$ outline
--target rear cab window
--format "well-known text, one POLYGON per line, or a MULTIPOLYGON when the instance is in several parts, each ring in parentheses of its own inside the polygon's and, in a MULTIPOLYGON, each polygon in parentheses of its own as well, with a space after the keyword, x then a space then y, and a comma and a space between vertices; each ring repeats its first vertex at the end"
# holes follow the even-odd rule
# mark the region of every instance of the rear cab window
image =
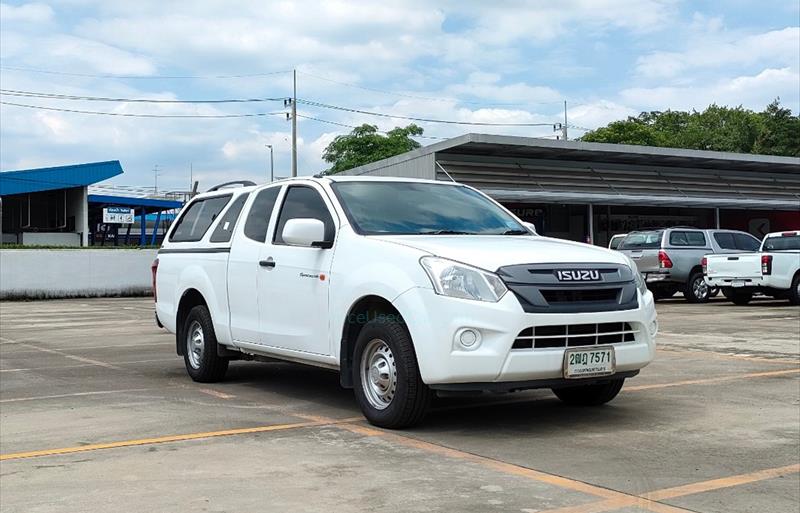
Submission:
POLYGON ((654 230, 652 231, 635 232, 627 235, 620 244, 618 249, 657 249, 661 247, 661 242, 663 235, 663 231, 659 230, 654 230))
POLYGON ((266 241, 267 232, 270 222, 271 216, 279 194, 281 190, 281 186, 274 186, 259 191, 254 200, 248 212, 244 227, 244 235, 251 240, 262 243, 266 241))
POLYGON ((744 251, 753 252, 758 251, 762 243, 756 238, 746 234, 741 233, 733 234, 736 242, 737 249, 744 251))
POLYGON ((670 233, 669 242, 670 246, 691 247, 702 247, 706 246, 706 242, 705 233, 698 231, 674 231, 670 233))
POLYGON ((230 241, 235 227, 239 218, 243 207, 250 193, 243 193, 236 198, 229 206, 211 234, 209 241, 213 243, 226 242, 230 241))
POLYGON ((800 250, 800 234, 796 233, 789 233, 768 237, 763 244, 763 251, 768 251, 772 252, 777 251, 785 251, 800 250))
POLYGON ((233 195, 227 194, 225 195, 208 197, 197 199, 190 203, 177 221, 169 237, 169 242, 195 242, 200 241, 228 203, 233 195))

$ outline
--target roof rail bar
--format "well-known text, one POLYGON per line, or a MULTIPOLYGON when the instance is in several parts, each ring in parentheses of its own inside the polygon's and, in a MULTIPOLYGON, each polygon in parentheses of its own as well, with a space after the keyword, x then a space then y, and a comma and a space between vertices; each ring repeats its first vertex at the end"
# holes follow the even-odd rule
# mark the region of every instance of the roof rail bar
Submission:
POLYGON ((236 180, 238 181, 233 181, 222 183, 211 188, 206 192, 212 192, 231 185, 253 186, 257 185, 253 182, 248 180, 236 180))

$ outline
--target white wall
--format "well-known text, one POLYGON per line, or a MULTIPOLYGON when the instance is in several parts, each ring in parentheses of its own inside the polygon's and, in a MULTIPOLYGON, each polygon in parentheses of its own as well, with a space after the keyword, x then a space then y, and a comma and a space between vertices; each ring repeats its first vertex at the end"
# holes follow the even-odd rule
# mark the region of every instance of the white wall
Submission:
POLYGON ((21 244, 29 246, 33 245, 46 246, 60 246, 79 247, 82 245, 81 240, 81 236, 79 233, 67 232, 23 232, 21 235, 21 244))
POLYGON ((0 299, 23 298, 50 298, 147 295, 151 290, 151 265, 157 254, 157 250, 90 249, 56 250, 22 249, 16 250, 0 250, 0 299))

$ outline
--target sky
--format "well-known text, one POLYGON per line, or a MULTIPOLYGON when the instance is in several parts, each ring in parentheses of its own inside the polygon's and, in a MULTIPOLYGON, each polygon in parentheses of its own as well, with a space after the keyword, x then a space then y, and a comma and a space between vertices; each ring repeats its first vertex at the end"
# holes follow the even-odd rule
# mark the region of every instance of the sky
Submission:
POLYGON ((346 125, 374 124, 384 131, 410 123, 405 117, 486 123, 539 124, 543 126, 482 126, 418 122, 425 130, 421 145, 470 132, 555 138, 552 124, 563 121, 566 100, 570 139, 608 122, 649 110, 702 109, 712 103, 761 110, 776 97, 796 114, 800 108, 800 1, 688 0, 542 0, 295 1, 247 0, 171 2, 160 0, 64 0, 56 2, 7 2, 0 5, 0 89, 83 97, 161 100, 276 99, 249 103, 190 103, 110 102, 2 95, 2 101, 40 108, 0 105, 0 171, 120 159, 125 173, 108 183, 123 186, 154 187, 157 178, 159 190, 186 190, 193 177, 203 190, 219 182, 241 179, 263 182, 269 178, 269 145, 273 146, 276 177, 290 174, 291 130, 283 100, 292 95, 292 70, 297 69, 297 98, 340 108, 321 107, 298 102, 298 167, 300 176, 324 171, 323 150, 335 137, 351 130, 346 125), (178 118, 114 116, 45 110, 40 107, 122 114, 169 116, 244 116, 228 118, 178 118), (345 111, 341 108, 389 114, 382 117, 345 111))

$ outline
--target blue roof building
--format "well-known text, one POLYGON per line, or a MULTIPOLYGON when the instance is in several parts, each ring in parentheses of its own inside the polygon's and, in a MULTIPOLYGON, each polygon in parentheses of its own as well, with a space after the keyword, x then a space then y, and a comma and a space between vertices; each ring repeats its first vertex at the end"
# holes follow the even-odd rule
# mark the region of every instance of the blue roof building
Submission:
MULTIPOLYGON (((119 160, 33 169, 0 172, 0 185, 2 242, 31 245, 85 246, 98 243, 105 244, 108 239, 115 245, 120 243, 119 227, 125 230, 124 243, 154 244, 158 241, 159 227, 165 232, 166 226, 162 225, 162 212, 179 210, 183 203, 179 201, 99 194, 89 194, 88 187, 122 174, 123 170, 119 160), (137 225, 131 240, 132 223, 109 222, 103 217, 104 210, 108 209, 129 214, 123 219, 130 220, 130 214, 137 218, 137 225), (152 225, 152 234, 147 233, 147 225, 152 225)), ((170 221, 174 215, 164 215, 163 220, 170 221)))

